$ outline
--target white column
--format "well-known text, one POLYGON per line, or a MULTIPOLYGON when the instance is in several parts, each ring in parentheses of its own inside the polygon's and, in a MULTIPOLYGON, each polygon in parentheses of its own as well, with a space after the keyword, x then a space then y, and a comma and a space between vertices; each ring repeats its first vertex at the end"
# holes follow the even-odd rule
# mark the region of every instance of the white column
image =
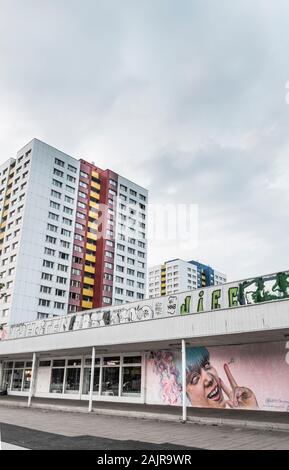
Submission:
POLYGON ((33 393, 34 385, 35 370, 36 364, 36 353, 33 353, 32 369, 31 376, 30 386, 29 390, 28 403, 28 407, 32 406, 31 405, 31 401, 33 393))
POLYGON ((187 419, 187 415, 186 398, 186 345, 185 340, 182 340, 182 422, 185 423, 187 419))
POLYGON ((2 386, 3 374, 4 366, 4 362, 3 360, 0 364, 0 387, 2 386))
POLYGON ((95 362, 95 347, 93 347, 92 349, 92 353, 91 370, 90 387, 89 400, 89 404, 88 411, 91 412, 92 410, 93 391, 94 378, 95 362))

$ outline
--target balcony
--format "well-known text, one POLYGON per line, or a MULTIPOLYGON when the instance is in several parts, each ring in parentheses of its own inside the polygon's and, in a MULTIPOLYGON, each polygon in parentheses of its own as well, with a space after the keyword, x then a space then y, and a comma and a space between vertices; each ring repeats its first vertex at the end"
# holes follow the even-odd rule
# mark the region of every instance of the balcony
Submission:
POLYGON ((86 246, 86 250, 95 251, 96 251, 96 245, 89 243, 87 243, 86 246))
POLYGON ((90 211, 89 210, 89 214, 88 214, 90 218, 94 219, 98 219, 98 214, 94 212, 90 211))
POLYGON ((99 173, 95 171, 92 171, 91 176, 97 179, 99 179, 99 173))
POLYGON ((97 240, 97 235, 90 232, 87 232, 87 237, 88 239, 97 240))
POLYGON ((93 307, 93 303, 88 301, 82 301, 82 308, 87 309, 92 309, 93 307))
POLYGON ((84 277, 83 282, 84 284, 93 285, 94 285, 94 279, 89 277, 84 277))
POLYGON ((89 201, 89 206, 91 207, 95 207, 93 208, 99 209, 99 204, 95 202, 91 201, 89 201))
POLYGON ((88 227, 93 228, 91 229, 97 230, 98 226, 96 223, 92 222, 88 222, 88 227))
POLYGON ((93 188, 99 190, 100 190, 100 184, 93 181, 91 183, 91 188, 93 188))
POLYGON ((85 256, 85 260, 88 261, 95 263, 96 259, 94 255, 86 254, 85 256))
POLYGON ((90 266, 86 266, 85 264, 84 271, 90 273, 95 274, 95 268, 90 266))
POLYGON ((95 192, 91 190, 90 193, 90 197, 92 197, 99 200, 100 198, 100 197, 99 193, 95 192))
POLYGON ((83 296, 93 297, 93 290, 91 289, 83 289, 83 296))

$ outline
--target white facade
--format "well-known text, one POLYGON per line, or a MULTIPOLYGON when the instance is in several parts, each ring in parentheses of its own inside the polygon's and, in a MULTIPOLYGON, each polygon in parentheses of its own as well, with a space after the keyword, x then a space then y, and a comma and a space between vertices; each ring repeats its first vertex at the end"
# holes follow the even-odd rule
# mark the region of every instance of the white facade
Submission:
POLYGON ((225 274, 218 271, 214 270, 214 285, 219 285, 223 284, 227 282, 227 278, 225 274))
POLYGON ((170 294, 177 293, 198 288, 197 287, 197 268, 193 265, 185 261, 178 259, 164 263, 164 265, 159 265, 149 268, 149 298, 157 297, 163 294, 170 294))
POLYGON ((15 162, 13 182, 4 241, 0 258, 1 272, 1 281, 5 286, 5 297, 1 299, 0 308, 2 323, 12 323, 32 320, 36 318, 43 318, 54 315, 62 315, 67 313, 71 261, 76 203, 75 182, 78 178, 79 162, 71 157, 35 139, 18 152, 15 162))
POLYGON ((115 272, 113 298, 113 304, 119 304, 144 299, 146 292, 147 252, 147 205, 148 191, 125 178, 118 176, 118 196, 116 204, 115 247, 114 274, 115 272))

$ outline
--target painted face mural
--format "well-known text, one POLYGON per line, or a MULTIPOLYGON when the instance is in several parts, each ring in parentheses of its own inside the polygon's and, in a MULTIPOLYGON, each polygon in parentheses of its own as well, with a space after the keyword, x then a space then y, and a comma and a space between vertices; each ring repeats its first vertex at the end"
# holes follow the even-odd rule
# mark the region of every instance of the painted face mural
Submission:
POLYGON ((193 407, 204 407, 225 408, 226 404, 220 379, 216 370, 210 363, 209 353, 206 348, 201 347, 199 348, 189 348, 187 351, 187 366, 186 375, 187 389, 186 387, 187 395, 193 407))

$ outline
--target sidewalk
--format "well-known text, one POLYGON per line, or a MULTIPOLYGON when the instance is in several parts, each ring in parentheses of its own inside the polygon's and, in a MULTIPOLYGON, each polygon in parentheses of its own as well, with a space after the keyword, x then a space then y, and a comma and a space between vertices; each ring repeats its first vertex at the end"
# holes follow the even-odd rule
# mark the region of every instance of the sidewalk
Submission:
MULTIPOLYGON (((289 431, 289 413, 283 412, 269 412, 259 411, 203 409, 189 408, 187 410, 189 422, 202 424, 234 426, 243 427, 254 429, 274 430, 280 430, 289 431)), ((119 403, 95 401, 93 404, 93 414, 102 415, 106 415, 163 421, 180 422, 182 415, 182 408, 175 406, 168 406, 136 404, 119 403)), ((63 399, 39 398, 32 398, 32 408, 55 411, 88 413, 88 401, 63 399)), ((0 406, 27 408, 27 397, 6 396, 0 398, 0 406)))
POLYGON ((0 410, 0 423, 3 441, 10 444, 29 449, 100 449, 104 450, 121 449, 187 449, 206 449, 217 450, 221 449, 240 450, 254 449, 259 450, 289 450, 289 432, 285 431, 254 429, 236 426, 217 425, 213 426, 190 423, 184 425, 179 422, 160 421, 148 419, 137 419, 126 417, 102 415, 94 413, 60 412, 59 409, 54 411, 27 407, 18 408, 1 405, 0 410))

